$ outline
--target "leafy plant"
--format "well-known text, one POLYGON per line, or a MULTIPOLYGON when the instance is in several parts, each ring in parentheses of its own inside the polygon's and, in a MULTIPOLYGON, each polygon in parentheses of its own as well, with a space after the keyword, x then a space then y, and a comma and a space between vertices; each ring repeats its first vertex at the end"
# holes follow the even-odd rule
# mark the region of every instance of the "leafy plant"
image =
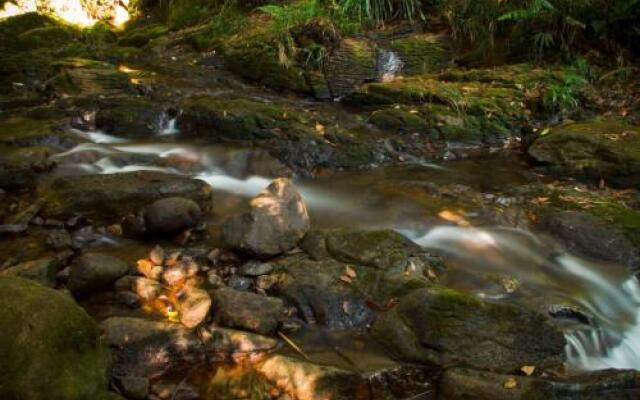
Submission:
POLYGON ((399 18, 405 19, 411 21, 423 17, 421 10, 422 5, 421 0, 343 0, 337 3, 339 14, 344 17, 355 18, 361 23, 372 22, 375 24, 380 24, 386 21, 399 18))

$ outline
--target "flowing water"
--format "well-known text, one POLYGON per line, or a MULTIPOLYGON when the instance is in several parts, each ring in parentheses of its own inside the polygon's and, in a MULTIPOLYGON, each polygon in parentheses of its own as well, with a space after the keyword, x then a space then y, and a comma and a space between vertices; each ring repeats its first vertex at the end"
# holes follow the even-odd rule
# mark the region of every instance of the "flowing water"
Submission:
MULTIPOLYGON (((509 299, 548 313, 549 306, 561 306, 568 310, 581 310, 562 321, 568 343, 566 351, 569 364, 577 369, 624 368, 640 369, 640 284, 625 267, 582 259, 566 252, 542 233, 493 224, 485 219, 486 211, 478 202, 467 202, 466 187, 494 204, 509 205, 513 199, 503 195, 503 189, 526 184, 530 178, 521 162, 513 159, 493 158, 492 159, 449 162, 438 165, 423 163, 401 167, 390 167, 361 172, 345 172, 313 179, 297 179, 297 184, 308 204, 315 227, 349 226, 396 229, 422 246, 444 256, 451 270, 446 276, 445 285, 469 291, 489 300, 509 299), (457 224, 444 224, 433 216, 456 209, 457 224)), ((90 141, 55 157, 61 166, 59 173, 75 174, 86 172, 109 174, 137 170, 156 170, 192 176, 207 182, 213 187, 216 204, 211 224, 218 224, 227 215, 238 210, 244 199, 261 191, 273 177, 269 173, 277 162, 264 153, 254 150, 195 145, 178 140, 175 119, 166 119, 153 141, 131 141, 98 132, 75 132, 90 141)))

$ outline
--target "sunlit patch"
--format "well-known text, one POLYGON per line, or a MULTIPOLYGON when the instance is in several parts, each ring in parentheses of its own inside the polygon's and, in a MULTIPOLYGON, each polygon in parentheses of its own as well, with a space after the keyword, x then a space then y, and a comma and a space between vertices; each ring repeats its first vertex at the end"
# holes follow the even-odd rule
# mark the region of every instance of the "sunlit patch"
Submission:
POLYGON ((133 69, 125 65, 121 65, 118 65, 118 71, 129 74, 134 73, 140 72, 139 70, 133 69))
POLYGON ((130 16, 128 11, 126 8, 121 5, 117 5, 115 8, 114 12, 114 16, 112 22, 114 26, 119 28, 124 26, 124 24, 130 20, 130 16))
POLYGON ((0 11, 0 18, 5 18, 14 16, 19 15, 23 13, 36 11, 36 5, 35 0, 31 2, 24 2, 20 7, 14 3, 10 2, 5 3, 4 6, 0 11))
POLYGON ((447 221, 452 222, 459 226, 463 227, 467 227, 471 226, 470 222, 463 216, 461 211, 455 211, 444 209, 437 215, 441 218, 447 221))
POLYGON ((95 19, 91 18, 86 10, 82 5, 80 0, 50 0, 50 7, 58 17, 69 23, 81 26, 91 26, 97 22, 95 19))

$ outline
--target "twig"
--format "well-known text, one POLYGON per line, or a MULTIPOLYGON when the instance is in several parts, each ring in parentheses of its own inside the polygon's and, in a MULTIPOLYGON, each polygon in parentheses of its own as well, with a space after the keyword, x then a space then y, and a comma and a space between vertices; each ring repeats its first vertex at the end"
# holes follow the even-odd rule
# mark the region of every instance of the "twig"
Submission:
POLYGON ((295 350, 304 358, 308 361, 312 362, 312 360, 304 353, 300 347, 296 345, 293 341, 280 331, 278 331, 278 335, 291 347, 295 350))

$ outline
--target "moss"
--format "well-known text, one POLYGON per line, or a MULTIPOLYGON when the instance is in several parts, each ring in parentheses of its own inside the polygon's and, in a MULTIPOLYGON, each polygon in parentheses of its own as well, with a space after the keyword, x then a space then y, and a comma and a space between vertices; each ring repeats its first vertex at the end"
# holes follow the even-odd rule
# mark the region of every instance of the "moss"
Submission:
POLYGON ((395 108, 388 108, 386 109, 378 110, 371 114, 369 121, 378 128, 385 130, 407 132, 426 132, 428 129, 428 125, 424 119, 417 110, 413 112, 395 108))
POLYGON ((59 47, 64 46, 73 40, 78 40, 78 32, 62 26, 47 26, 32 29, 21 34, 16 38, 18 45, 24 50, 31 50, 43 47, 59 47))
POLYGON ((168 28, 162 25, 156 24, 152 24, 143 27, 127 31, 118 39, 118 45, 126 47, 143 47, 153 39, 166 35, 168 32, 168 28))
POLYGON ((23 279, 3 277, 0 280, 0 299, 3 305, 0 311, 0 320, 4 321, 0 339, 0 356, 5 360, 11 360, 12 367, 3 369, 0 373, 0 397, 8 399, 27 398, 37 400, 41 399, 56 400, 69 399, 90 400, 106 390, 108 355, 100 343, 98 330, 92 319, 68 296, 23 279), (41 307, 46 303, 47 307, 41 307))

